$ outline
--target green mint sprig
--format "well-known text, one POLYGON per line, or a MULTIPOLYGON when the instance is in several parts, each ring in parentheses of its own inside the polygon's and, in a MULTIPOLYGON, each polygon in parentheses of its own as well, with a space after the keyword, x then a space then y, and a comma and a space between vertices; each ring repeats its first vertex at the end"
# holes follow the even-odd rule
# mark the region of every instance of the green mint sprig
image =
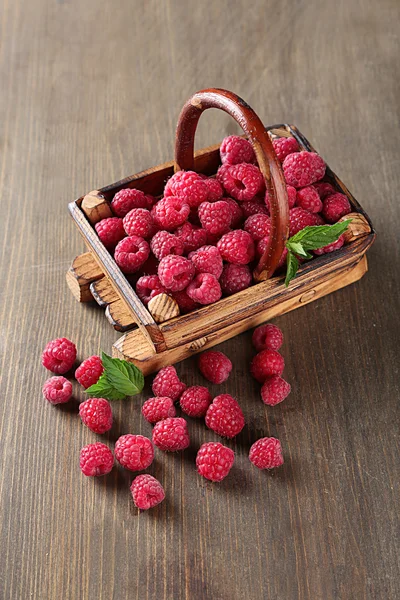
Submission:
POLYGON ((295 276, 299 267, 299 261, 297 256, 309 261, 313 256, 309 251, 324 247, 338 240, 347 228, 352 219, 348 219, 342 222, 338 222, 332 225, 308 226, 297 233, 286 241, 286 247, 288 251, 287 258, 287 269, 285 281, 285 286, 288 287, 289 283, 295 276))
POLYGON ((102 351, 102 363, 104 370, 97 383, 89 387, 86 391, 90 396, 107 398, 109 400, 119 400, 123 399, 127 396, 132 396, 141 392, 144 386, 144 377, 142 372, 133 364, 117 358, 112 358, 102 351))

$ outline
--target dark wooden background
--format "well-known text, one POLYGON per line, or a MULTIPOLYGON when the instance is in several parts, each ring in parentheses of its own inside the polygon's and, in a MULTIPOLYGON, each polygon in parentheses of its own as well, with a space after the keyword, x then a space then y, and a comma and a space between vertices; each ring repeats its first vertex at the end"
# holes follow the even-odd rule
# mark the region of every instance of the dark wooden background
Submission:
MULTIPOLYGON (((0 598, 6 600, 242 600, 395 600, 400 598, 399 539, 399 218, 399 1, 338 0, 334 2, 274 0, 200 2, 105 0, 0 0, 0 76, 1 327, 0 460, 0 598), (298 125, 369 212, 379 236, 369 255, 370 272, 361 282, 276 320, 285 333, 286 376, 294 390, 283 405, 266 409, 260 401, 258 385, 249 377, 247 365, 252 354, 249 332, 220 346, 234 362, 234 371, 224 390, 239 398, 250 426, 231 445, 238 453, 233 473, 220 485, 208 484, 195 473, 193 461, 199 443, 216 438, 199 422, 190 422, 193 443, 190 452, 173 456, 158 453, 151 472, 164 483, 168 499, 156 510, 138 515, 129 496, 130 473, 115 469, 109 477, 97 480, 83 478, 78 469, 79 448, 97 437, 80 424, 76 403, 59 409, 49 406, 40 395, 47 374, 40 364, 40 351, 48 340, 65 334, 77 343, 80 358, 110 348, 117 336, 98 308, 76 304, 65 285, 65 270, 84 246, 67 213, 67 203, 78 195, 172 158, 174 129, 181 105, 192 92, 208 86, 227 87, 244 97, 267 123, 286 121, 298 125), (246 456, 251 440, 270 433, 282 439, 286 465, 270 475, 251 467, 246 456)), ((142 397, 113 404, 117 423, 107 439, 111 444, 121 432, 151 433, 138 409, 149 390, 142 397)), ((238 129, 226 114, 211 112, 202 118, 197 147, 215 142, 238 129)), ((187 384, 202 383, 191 360, 177 367, 187 384)))

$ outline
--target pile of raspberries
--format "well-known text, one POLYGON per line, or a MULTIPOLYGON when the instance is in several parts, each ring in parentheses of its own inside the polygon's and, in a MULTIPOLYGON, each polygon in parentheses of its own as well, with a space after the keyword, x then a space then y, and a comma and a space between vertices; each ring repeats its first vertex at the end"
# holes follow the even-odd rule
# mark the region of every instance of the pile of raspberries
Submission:
MULTIPOLYGON (((175 298, 183 314, 248 288, 253 282, 252 272, 267 246, 270 234, 269 197, 251 145, 246 139, 232 135, 224 139, 220 147, 221 164, 215 178, 189 171, 179 171, 166 182, 163 198, 157 199, 137 189, 122 189, 112 199, 111 208, 115 216, 103 219, 95 225, 98 236, 135 287, 137 294, 144 304, 160 293, 166 293, 175 298)), ((322 158, 314 152, 301 151, 296 138, 283 138, 272 139, 274 150, 282 166, 287 185, 290 218, 289 233, 291 237, 306 226, 332 224, 352 210, 348 198, 324 180, 326 166, 322 158)), ((336 242, 313 252, 318 255, 339 249, 344 243, 343 234, 336 242)), ((284 268, 287 252, 285 248, 277 270, 284 268)))
MULTIPOLYGON (((176 402, 184 415, 194 418, 204 418, 206 426, 216 434, 230 440, 240 433, 245 425, 245 418, 238 401, 229 394, 222 393, 213 398, 206 386, 187 386, 180 380, 174 367, 169 366, 160 370, 153 380, 152 389, 154 396, 146 400, 141 409, 142 416, 153 425, 152 440, 142 435, 130 434, 123 435, 116 441, 113 452, 106 444, 99 442, 88 444, 80 451, 80 469, 85 476, 100 476, 110 473, 114 465, 114 457, 122 467, 134 472, 143 471, 149 468, 154 458, 154 446, 165 452, 183 451, 190 446, 190 438, 186 419, 177 415, 176 402)), ((273 406, 283 401, 290 394, 291 386, 281 377, 284 367, 284 359, 278 351, 283 343, 283 334, 279 328, 271 323, 257 327, 253 332, 252 341, 257 353, 252 360, 250 368, 251 374, 262 385, 261 398, 266 405, 273 406)), ((48 343, 42 355, 42 365, 57 375, 45 381, 42 394, 52 405, 68 402, 72 396, 72 384, 63 375, 73 368, 77 354, 75 345, 66 338, 59 338, 48 343)), ((196 467, 199 474, 208 480, 215 482, 222 481, 229 473, 234 463, 235 453, 231 448, 219 442, 210 441, 201 445, 196 455, 196 467)), ((89 398, 80 404, 79 413, 83 424, 96 434, 103 434, 111 429, 113 422, 112 408, 108 400, 101 398, 89 398)), ((166 496, 161 483, 148 473, 136 476, 130 487, 135 507, 146 510, 160 503, 166 496)), ((249 461, 259 469, 272 469, 284 463, 280 441, 273 437, 265 437, 253 442, 249 452, 249 461)), ((205 379, 215 384, 222 384, 227 380, 232 370, 232 362, 220 351, 208 350, 199 355, 198 364, 199 370, 205 379)), ((100 356, 91 356, 82 362, 75 372, 75 378, 85 389, 97 382, 103 371, 100 356)))

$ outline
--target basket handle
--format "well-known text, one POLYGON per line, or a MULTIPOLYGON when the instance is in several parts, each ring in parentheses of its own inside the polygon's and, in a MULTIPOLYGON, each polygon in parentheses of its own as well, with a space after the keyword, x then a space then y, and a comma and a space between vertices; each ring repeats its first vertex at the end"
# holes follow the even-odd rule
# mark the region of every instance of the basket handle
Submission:
POLYGON ((175 172, 181 170, 194 170, 194 138, 199 118, 203 111, 210 108, 218 108, 232 116, 241 127, 252 145, 270 198, 271 232, 269 243, 254 272, 254 277, 258 282, 270 278, 273 274, 280 260, 288 234, 289 212, 286 186, 282 170, 273 148, 270 138, 262 122, 253 110, 245 101, 235 94, 227 90, 210 88, 197 92, 186 102, 180 114, 177 127, 175 145, 175 172))

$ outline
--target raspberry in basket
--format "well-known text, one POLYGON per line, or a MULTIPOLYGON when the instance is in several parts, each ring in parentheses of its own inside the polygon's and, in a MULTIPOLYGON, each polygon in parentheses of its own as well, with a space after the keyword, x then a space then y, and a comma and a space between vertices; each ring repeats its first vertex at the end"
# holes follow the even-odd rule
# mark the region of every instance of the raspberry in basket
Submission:
POLYGON ((199 206, 198 213, 202 227, 208 232, 213 235, 221 235, 227 231, 228 231, 231 223, 231 217, 232 213, 228 203, 222 200, 213 203, 205 202, 199 206))
POLYGON ((248 232, 241 230, 234 230, 223 235, 217 244, 217 247, 223 259, 229 263, 238 264, 248 264, 254 259, 255 253, 254 241, 248 232))
POLYGON ((257 198, 251 201, 241 203, 242 214, 245 220, 250 216, 257 214, 263 214, 268 215, 269 211, 266 206, 261 199, 257 198))
POLYGON ((156 219, 156 223, 164 229, 170 231, 174 230, 181 225, 188 219, 190 212, 190 208, 189 204, 183 202, 180 198, 172 196, 164 198, 157 203, 154 208, 154 212, 156 219))
POLYGON ((138 296, 146 306, 150 300, 156 296, 162 293, 166 293, 166 289, 162 285, 157 275, 147 275, 139 278, 136 284, 136 292, 138 296))
POLYGON ((216 277, 209 273, 198 273, 186 289, 187 295, 196 302, 202 305, 207 305, 218 301, 222 295, 221 287, 216 277))
POLYGON ((283 334, 281 330, 276 326, 272 324, 268 323, 260 326, 255 329, 252 335, 252 342, 257 352, 259 352, 265 349, 275 350, 279 350, 283 343, 283 334))
POLYGON ((198 249, 206 244, 207 238, 207 234, 206 230, 196 226, 191 223, 187 222, 180 227, 175 231, 175 235, 182 241, 184 250, 183 249, 183 254, 187 254, 198 249))
POLYGON ((197 273, 209 273, 213 275, 218 279, 221 275, 223 268, 223 261, 218 249, 214 246, 206 245, 190 253, 188 257, 194 265, 197 273))
POLYGON ((157 505, 163 501, 165 497, 164 489, 159 481, 149 474, 143 474, 136 477, 133 481, 130 488, 135 506, 141 510, 147 510, 157 505))
POLYGON ((214 178, 209 178, 205 176, 201 175, 200 176, 208 188, 208 202, 215 202, 221 199, 223 195, 223 190, 221 184, 214 178))
POLYGON ((136 208, 138 209, 133 209, 123 218, 123 226, 125 231, 128 236, 136 235, 146 239, 150 238, 155 233, 155 226, 151 214, 148 209, 136 208))
POLYGON ((289 137, 287 138, 283 137, 279 138, 273 140, 272 142, 274 150, 281 164, 287 156, 291 154, 300 150, 299 145, 297 141, 294 137, 289 137))
POLYGON ((269 234, 271 230, 271 222, 269 216, 264 214, 255 214, 247 218, 244 225, 244 230, 250 234, 254 241, 258 241, 269 234))
POLYGON ((308 186, 313 183, 316 182, 324 176, 326 166, 324 161, 318 154, 313 152, 301 151, 290 154, 284 159, 283 166, 284 174, 287 184, 297 188, 308 186))
POLYGON ((80 384, 86 389, 95 384, 98 380, 103 372, 103 368, 102 361, 100 357, 95 355, 88 358, 83 361, 75 372, 75 377, 80 384))
POLYGON ((160 231, 155 234, 150 243, 150 247, 155 257, 159 260, 164 258, 169 255, 182 255, 184 252, 184 244, 182 239, 171 233, 167 231, 160 231))
POLYGON ((291 385, 278 375, 271 377, 267 378, 261 389, 261 396, 262 400, 266 405, 273 406, 283 401, 289 394, 291 390, 291 385))
POLYGON ((202 386, 193 386, 186 389, 183 393, 180 399, 180 407, 184 413, 191 417, 197 417, 197 418, 205 416, 208 408, 212 401, 212 396, 206 387, 202 386))
POLYGON ((156 397, 169 397, 174 401, 178 400, 181 395, 186 388, 185 384, 181 382, 177 374, 175 367, 169 366, 161 369, 154 378, 152 385, 152 390, 156 397))
POLYGON ((181 314, 186 314, 200 307, 200 305, 187 295, 186 289, 181 291, 175 292, 171 296, 177 301, 181 314))
POLYGON ((312 226, 324 224, 323 220, 318 214, 310 212, 300 207, 295 207, 289 211, 289 233, 290 237, 291 237, 307 226, 312 226))
POLYGON ((131 236, 125 238, 119 242, 115 250, 114 257, 115 261, 124 273, 129 274, 134 273, 139 270, 141 266, 145 263, 150 253, 150 248, 148 242, 139 236, 131 236))
POLYGON ((258 167, 254 165, 246 163, 234 165, 225 168, 224 164, 218 171, 216 176, 229 196, 241 201, 251 201, 258 193, 262 191, 264 183, 263 177, 258 167))
POLYGON ((148 422, 153 424, 159 421, 167 418, 176 416, 176 410, 172 399, 168 397, 153 397, 145 401, 142 407, 142 415, 148 422))
POLYGON ((189 446, 190 442, 186 421, 180 417, 176 417, 174 418, 167 418, 156 423, 153 430, 153 442, 161 451, 171 451, 171 452, 183 450, 189 446))
POLYGON ((198 473, 207 479, 216 482, 222 481, 229 473, 234 463, 234 452, 229 448, 218 442, 208 442, 201 446, 197 454, 196 461, 196 465, 198 473))
POLYGON ((47 369, 58 375, 62 375, 71 369, 75 361, 77 352, 75 344, 66 338, 58 338, 47 343, 47 344, 42 354, 42 365, 47 369))
POLYGON ((284 461, 282 454, 281 444, 278 439, 272 437, 270 438, 266 437, 258 440, 250 447, 249 457, 250 461, 259 469, 270 469, 281 466, 284 461))
POLYGON ((53 376, 45 382, 42 390, 44 398, 52 404, 58 404, 65 403, 69 401, 72 395, 72 383, 62 376, 53 376))
POLYGON ((322 213, 324 217, 328 223, 335 223, 342 217, 350 213, 351 211, 351 206, 347 197, 344 194, 338 193, 327 196, 323 202, 323 209, 322 213))
POLYGON ((138 471, 147 469, 153 461, 154 457, 154 449, 150 440, 146 436, 127 434, 119 437, 115 444, 115 456, 117 460, 123 467, 133 471, 138 471))
POLYGON ((319 195, 321 200, 323 200, 328 196, 336 193, 335 189, 330 183, 326 182, 317 182, 313 184, 313 186, 317 191, 319 195))
POLYGON ((312 186, 307 186, 297 191, 296 205, 312 213, 319 213, 322 209, 322 202, 316 189, 312 186))
MULTIPOLYGON (((286 187, 287 191, 288 201, 289 208, 293 208, 295 206, 297 194, 296 188, 292 187, 294 186, 287 185, 286 187)), ((269 213, 270 211, 270 203, 268 190, 266 190, 265 195, 265 205, 268 211, 269 213)))
POLYGON ((112 410, 110 404, 105 398, 89 398, 80 404, 79 409, 79 413, 82 421, 92 432, 99 434, 103 434, 111 429, 113 422, 112 410))
POLYGON ((152 199, 150 196, 146 196, 141 190, 127 188, 119 191, 114 197, 111 203, 112 212, 119 217, 125 217, 133 208, 151 208, 152 203, 152 199))
POLYGON ((173 292, 185 289, 193 278, 195 273, 195 267, 191 261, 181 256, 168 255, 159 262, 158 275, 163 286, 164 286, 169 290, 173 292))
POLYGON ((114 458, 110 449, 103 443, 98 442, 93 444, 89 444, 82 448, 80 452, 80 468, 83 474, 87 476, 101 476, 107 474, 112 470, 114 463, 114 458))
POLYGON ((219 435, 228 438, 232 438, 241 432, 245 424, 243 413, 238 403, 233 397, 228 394, 221 394, 215 398, 207 410, 205 421, 207 427, 219 435))
POLYGON ((236 135, 232 135, 224 138, 220 147, 221 164, 229 164, 231 165, 243 163, 254 163, 256 159, 253 148, 250 142, 244 138, 236 135))
POLYGON ((237 265, 228 263, 224 265, 223 271, 220 280, 221 289, 224 295, 228 296, 234 294, 247 288, 251 285, 252 279, 252 275, 248 265, 237 265))
POLYGON ((258 353, 252 360, 250 370, 253 377, 260 383, 264 383, 268 377, 271 377, 275 375, 281 375, 285 365, 283 357, 275 350, 266 349, 258 353))
POLYGON ((321 255, 335 251, 339 249, 343 246, 345 241, 345 237, 343 233, 336 241, 322 248, 313 250, 314 254, 319 255, 321 255))
POLYGON ((231 198, 224 198, 224 201, 229 205, 231 212, 231 227, 234 229, 240 227, 244 217, 243 211, 240 205, 236 201, 231 198))
POLYGON ((216 384, 220 384, 226 381, 228 378, 232 369, 232 364, 230 360, 226 355, 218 351, 210 350, 202 353, 199 357, 198 364, 200 371, 205 378, 211 382, 216 384))
POLYGON ((207 185, 200 175, 192 171, 177 171, 168 181, 164 190, 164 197, 175 196, 179 198, 183 202, 188 204, 192 208, 196 208, 203 202, 207 201, 209 197, 209 189, 207 185))
POLYGON ((123 219, 116 217, 102 219, 102 220, 95 224, 95 228, 98 235, 100 239, 104 246, 108 249, 113 250, 120 240, 122 240, 126 235, 123 224, 123 219))

